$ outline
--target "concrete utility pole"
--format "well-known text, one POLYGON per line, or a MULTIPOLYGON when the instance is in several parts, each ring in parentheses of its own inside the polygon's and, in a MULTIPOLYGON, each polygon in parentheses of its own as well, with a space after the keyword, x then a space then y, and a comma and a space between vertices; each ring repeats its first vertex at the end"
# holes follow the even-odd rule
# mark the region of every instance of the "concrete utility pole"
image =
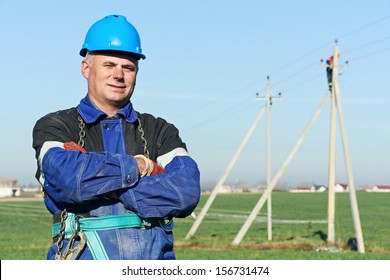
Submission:
POLYGON ((242 151, 249 139, 255 129, 263 114, 265 110, 265 107, 262 107, 252 126, 250 128, 247 134, 238 148, 231 160, 225 171, 214 188, 208 199, 193 224, 186 236, 185 239, 189 239, 193 236, 200 225, 205 216, 207 212, 217 195, 221 187, 225 181, 232 169, 242 151))
POLYGON ((335 221, 335 171, 336 149, 336 110, 335 85, 338 81, 338 53, 336 53, 336 49, 335 47, 333 57, 333 63, 331 60, 328 67, 332 70, 330 87, 331 93, 331 103, 330 126, 329 150, 328 181, 328 236, 327 240, 330 244, 335 242, 335 229, 334 225, 335 221))
MULTIPOLYGON (((273 99, 280 99, 281 95, 280 92, 278 96, 271 96, 271 88, 269 76, 267 78, 267 87, 265 99, 266 101, 266 109, 267 115, 266 113, 267 127, 267 182, 267 189, 271 183, 271 124, 270 120, 271 116, 270 110, 273 103, 273 99)), ((272 195, 270 194, 267 200, 267 230, 268 240, 272 240, 272 195)), ((264 97, 260 97, 258 98, 264 100, 264 97)))
MULTIPOLYGON (((341 132, 344 156, 348 179, 348 184, 350 200, 355 232, 358 247, 358 251, 361 253, 365 252, 363 237, 358 206, 355 189, 354 181, 351 164, 349 148, 343 113, 338 80, 338 71, 339 67, 338 60, 339 54, 338 45, 336 44, 334 48, 332 71, 332 85, 331 89, 332 101, 332 106, 331 121, 334 122, 331 126, 331 130, 334 129, 336 120, 335 116, 336 112, 336 107, 339 118, 339 123, 341 132)), ((335 147, 330 146, 330 151, 329 174, 329 208, 328 215, 329 213, 328 222, 328 242, 333 243, 335 242, 335 228, 334 224, 335 206, 335 196, 334 189, 335 179, 334 180, 335 172, 335 147), (330 191, 331 185, 333 189, 332 192, 330 191)), ((335 141, 335 132, 331 137, 331 141, 335 141)), ((335 145, 334 143, 330 145, 335 145)))

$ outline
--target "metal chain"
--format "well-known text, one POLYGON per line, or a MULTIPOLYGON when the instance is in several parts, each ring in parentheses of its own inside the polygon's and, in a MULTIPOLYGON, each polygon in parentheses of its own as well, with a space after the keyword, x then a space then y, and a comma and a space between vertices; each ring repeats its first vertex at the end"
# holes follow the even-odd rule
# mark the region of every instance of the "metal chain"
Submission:
MULTIPOLYGON (((67 211, 65 207, 64 209, 61 213, 61 217, 60 226, 57 243, 56 244, 57 246, 56 259, 63 259, 66 257, 62 255, 61 251, 63 247, 63 242, 65 235, 65 221, 67 217, 67 211)), ((78 145, 82 147, 84 147, 85 141, 84 143, 84 138, 86 134, 85 129, 85 124, 83 120, 79 115, 78 117, 79 125, 79 138, 78 145)))
POLYGON ((85 129, 85 124, 83 120, 79 115, 78 118, 80 131, 79 129, 79 138, 78 145, 82 147, 84 147, 84 138, 86 134, 85 129))
POLYGON ((65 208, 61 213, 61 221, 59 230, 58 239, 56 243, 57 247, 57 251, 55 257, 57 259, 64 259, 62 254, 61 251, 63 246, 63 242, 65 234, 65 221, 67 217, 67 212, 65 208))
POLYGON ((138 131, 140 132, 140 136, 143 143, 144 155, 148 160, 149 158, 149 151, 147 147, 147 139, 146 141, 144 130, 143 130, 141 122, 139 118, 137 119, 138 123, 138 131))

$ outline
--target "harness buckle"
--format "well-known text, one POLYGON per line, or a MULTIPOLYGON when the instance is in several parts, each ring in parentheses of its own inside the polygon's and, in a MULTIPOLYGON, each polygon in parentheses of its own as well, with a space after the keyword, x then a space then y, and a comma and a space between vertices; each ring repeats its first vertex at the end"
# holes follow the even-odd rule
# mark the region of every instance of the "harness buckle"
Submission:
POLYGON ((74 221, 73 227, 74 231, 70 238, 68 243, 63 252, 64 253, 56 254, 56 255, 55 259, 60 260, 77 260, 86 246, 86 241, 87 239, 85 235, 81 229, 80 230, 79 216, 75 216, 74 221), (76 241, 78 241, 77 245, 75 245, 76 241))
POLYGON ((82 230, 76 231, 76 229, 75 228, 75 233, 71 236, 69 241, 62 255, 62 259, 65 260, 77 260, 86 246, 86 241, 87 239, 85 235, 82 230), (74 246, 74 245, 77 240, 78 244, 74 246))

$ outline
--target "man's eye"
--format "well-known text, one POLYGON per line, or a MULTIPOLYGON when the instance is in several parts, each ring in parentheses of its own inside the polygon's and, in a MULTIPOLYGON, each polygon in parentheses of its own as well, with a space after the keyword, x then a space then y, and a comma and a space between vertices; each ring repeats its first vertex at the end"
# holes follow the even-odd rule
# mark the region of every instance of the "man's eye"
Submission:
POLYGON ((122 68, 126 71, 134 72, 135 71, 135 67, 129 66, 125 66, 122 68))

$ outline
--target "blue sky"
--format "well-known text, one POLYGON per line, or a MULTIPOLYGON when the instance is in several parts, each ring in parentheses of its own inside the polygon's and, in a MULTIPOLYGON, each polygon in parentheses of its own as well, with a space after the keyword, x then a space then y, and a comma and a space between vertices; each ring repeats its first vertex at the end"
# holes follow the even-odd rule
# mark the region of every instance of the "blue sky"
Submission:
MULTIPOLYGON (((138 111, 151 113, 164 118, 178 127, 192 157, 198 162, 203 182, 218 181, 264 103, 256 98, 256 92, 265 95, 267 77, 269 75, 273 94, 282 93, 282 99, 274 102, 271 111, 271 168, 273 176, 282 164, 327 92, 325 69, 319 62, 332 54, 336 38, 341 52, 340 63, 349 62, 341 71, 340 88, 355 185, 390 184, 389 160, 390 156, 390 70, 390 2, 386 0, 360 1, 281 1, 230 0, 198 1, 90 1, 48 1, 0 0, 0 26, 2 71, 0 76, 2 108, 1 117, 2 131, 0 139, 1 154, 0 177, 16 177, 23 184, 36 183, 34 176, 36 165, 32 146, 32 129, 37 119, 49 112, 77 105, 86 93, 86 82, 80 73, 81 58, 78 54, 87 31, 91 24, 109 14, 122 14, 138 29, 146 59, 141 62, 137 85, 132 101, 138 111)), ((329 101, 280 180, 280 185, 294 186, 312 183, 327 185, 330 107, 329 101)), ((266 181, 266 121, 264 116, 249 141, 228 178, 230 182, 244 181, 251 184, 266 181)), ((337 129, 336 181, 347 182, 339 128, 337 129)))

